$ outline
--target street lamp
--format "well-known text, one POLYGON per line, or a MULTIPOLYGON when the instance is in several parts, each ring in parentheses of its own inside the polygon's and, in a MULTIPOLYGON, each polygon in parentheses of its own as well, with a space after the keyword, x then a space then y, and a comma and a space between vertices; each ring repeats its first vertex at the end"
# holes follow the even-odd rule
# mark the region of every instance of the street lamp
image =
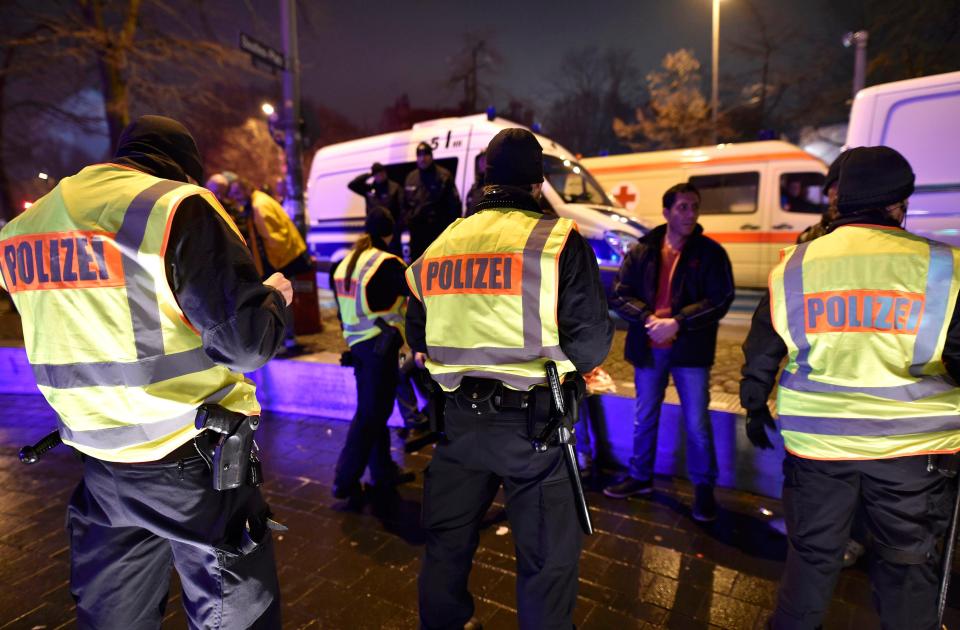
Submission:
POLYGON ((713 133, 713 143, 716 144, 718 140, 718 110, 719 106, 718 99, 719 37, 719 23, 720 15, 719 8, 720 0, 712 0, 712 68, 711 72, 712 76, 712 89, 711 102, 713 133))
POLYGON ((261 106, 262 112, 267 116, 273 116, 275 112, 275 108, 272 104, 268 102, 264 102, 261 106))
POLYGON ((48 180, 49 176, 47 173, 43 172, 39 172, 38 174, 38 178, 45 181, 48 180))

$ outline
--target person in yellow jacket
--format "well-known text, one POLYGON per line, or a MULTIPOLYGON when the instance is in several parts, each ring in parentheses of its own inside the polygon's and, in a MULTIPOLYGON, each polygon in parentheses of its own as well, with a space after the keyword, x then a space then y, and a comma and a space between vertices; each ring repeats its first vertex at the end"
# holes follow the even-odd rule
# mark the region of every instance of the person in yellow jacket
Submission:
POLYGON ((914 190, 914 175, 908 161, 895 150, 881 146, 850 149, 840 166, 837 197, 839 217, 830 223, 827 235, 786 249, 770 276, 769 297, 760 302, 743 348, 746 358, 741 385, 741 403, 748 412, 747 435, 760 448, 772 447, 765 428, 775 426, 766 403, 782 358, 788 357, 779 381, 777 408, 785 449, 783 499, 789 544, 786 564, 771 625, 773 629, 816 628, 822 624, 839 574, 854 515, 861 507, 873 542, 873 588, 882 628, 937 629, 938 587, 941 558, 956 487, 938 470, 960 450, 960 250, 904 231, 908 198, 914 190))
POLYGON ((249 183, 242 179, 237 179, 229 184, 228 197, 236 206, 236 211, 247 219, 244 235, 252 252, 255 264, 263 277, 277 270, 286 276, 292 276, 307 270, 306 263, 306 245, 296 226, 278 201, 266 193, 252 188, 249 183))
MULTIPOLYGON (((249 247, 256 267, 263 279, 278 272, 289 279, 314 269, 314 264, 307 252, 304 240, 295 225, 279 202, 266 193, 252 188, 244 179, 234 177, 229 183, 227 197, 232 207, 237 224, 249 247)), ((285 344, 280 356, 288 356, 302 352, 302 346, 295 340, 293 310, 288 308, 285 315, 287 324, 285 344)))
POLYGON ((69 501, 67 520, 71 567, 70 584, 80 628, 159 628, 165 612, 171 564, 180 575, 184 605, 191 627, 215 628, 280 627, 280 600, 270 532, 270 510, 257 487, 243 483, 232 489, 215 490, 207 456, 218 435, 202 428, 209 414, 253 427, 260 412, 254 384, 242 374, 258 368, 275 354, 283 339, 283 310, 293 297, 290 283, 277 273, 262 282, 235 226, 213 195, 195 183, 202 180, 202 163, 192 136, 178 121, 158 116, 143 116, 123 130, 115 156, 109 163, 92 165, 67 178, 0 231, 0 284, 10 292, 22 317, 25 346, 40 391, 58 414, 60 436, 84 461, 83 479, 69 501))
POLYGON ((387 423, 393 409, 399 375, 398 354, 403 342, 404 319, 407 291, 403 276, 405 267, 401 259, 387 250, 394 233, 394 221, 387 209, 377 206, 368 212, 365 222, 365 233, 333 270, 332 277, 344 337, 350 348, 342 363, 353 367, 357 386, 357 408, 337 462, 333 487, 333 497, 348 500, 348 506, 354 509, 362 507, 365 498, 372 498, 381 508, 394 495, 396 483, 412 479, 411 475, 400 470, 390 457, 390 436, 387 423), (365 495, 359 480, 368 466, 372 483, 365 495))
POLYGON ((536 452, 531 442, 544 428, 552 412, 545 370, 548 360, 572 383, 601 363, 609 351, 613 330, 594 252, 570 220, 544 213, 538 201, 544 181, 542 147, 530 130, 515 128, 500 131, 488 145, 485 184, 472 216, 454 221, 406 271, 411 293, 407 315, 408 343, 445 393, 444 434, 425 473, 422 519, 427 539, 419 580, 419 612, 422 629, 477 627, 474 604, 467 583, 483 517, 502 484, 517 555, 517 612, 520 629, 572 627, 581 537, 570 479, 557 444, 536 452))

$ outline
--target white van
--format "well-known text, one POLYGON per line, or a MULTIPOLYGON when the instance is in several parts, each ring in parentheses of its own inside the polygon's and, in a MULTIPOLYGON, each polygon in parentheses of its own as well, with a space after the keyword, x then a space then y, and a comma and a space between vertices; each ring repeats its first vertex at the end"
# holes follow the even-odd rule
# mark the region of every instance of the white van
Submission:
MULTIPOLYGON (((415 168, 415 149, 418 143, 427 141, 433 148, 434 161, 452 172, 461 200, 474 183, 476 157, 500 130, 521 125, 502 119, 483 115, 441 119, 416 124, 410 129, 327 146, 318 150, 313 159, 307 184, 308 248, 320 263, 321 271, 343 258, 362 232, 365 210, 365 199, 347 189, 347 183, 360 173, 368 172, 375 161, 386 166, 389 178, 402 186, 408 173, 415 168)), ((595 251, 604 281, 608 287, 625 253, 649 228, 610 201, 603 189, 569 151, 548 138, 536 135, 544 151, 544 201, 560 216, 574 220, 595 251)))
POLYGON ((909 202, 906 227, 911 232, 960 247, 960 71, 871 86, 858 92, 852 106, 846 142, 847 147, 886 145, 902 153, 910 163, 916 175, 916 189, 909 202))
POLYGON ((765 288, 769 271, 778 262, 780 249, 795 242, 801 231, 819 220, 826 201, 821 192, 826 169, 823 162, 792 144, 780 141, 760 141, 592 158, 581 160, 618 204, 648 224, 655 225, 662 223, 662 194, 674 184, 688 182, 696 186, 701 194, 700 222, 706 234, 723 245, 731 258, 736 286, 765 288))

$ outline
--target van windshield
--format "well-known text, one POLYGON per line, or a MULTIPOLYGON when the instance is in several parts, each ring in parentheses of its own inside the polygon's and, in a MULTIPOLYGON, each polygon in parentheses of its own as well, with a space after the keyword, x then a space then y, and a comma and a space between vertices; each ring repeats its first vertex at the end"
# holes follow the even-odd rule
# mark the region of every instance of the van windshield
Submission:
POLYGON ((559 158, 554 156, 544 155, 544 175, 554 190, 558 193, 565 203, 572 203, 595 204, 609 206, 613 205, 610 201, 601 187, 592 176, 584 167, 572 160, 559 158))

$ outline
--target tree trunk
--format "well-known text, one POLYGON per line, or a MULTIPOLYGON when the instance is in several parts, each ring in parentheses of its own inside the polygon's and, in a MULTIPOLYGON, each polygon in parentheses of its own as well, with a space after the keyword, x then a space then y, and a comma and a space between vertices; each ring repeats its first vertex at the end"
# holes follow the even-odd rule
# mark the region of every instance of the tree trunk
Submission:
POLYGON ((127 52, 133 47, 141 0, 127 0, 127 11, 119 32, 115 33, 110 30, 104 18, 104 9, 102 0, 82 0, 81 4, 88 22, 100 33, 102 44, 96 52, 98 68, 101 79, 105 108, 106 121, 110 135, 111 147, 116 148, 122 131, 130 123, 129 104, 129 85, 127 75, 127 52))

